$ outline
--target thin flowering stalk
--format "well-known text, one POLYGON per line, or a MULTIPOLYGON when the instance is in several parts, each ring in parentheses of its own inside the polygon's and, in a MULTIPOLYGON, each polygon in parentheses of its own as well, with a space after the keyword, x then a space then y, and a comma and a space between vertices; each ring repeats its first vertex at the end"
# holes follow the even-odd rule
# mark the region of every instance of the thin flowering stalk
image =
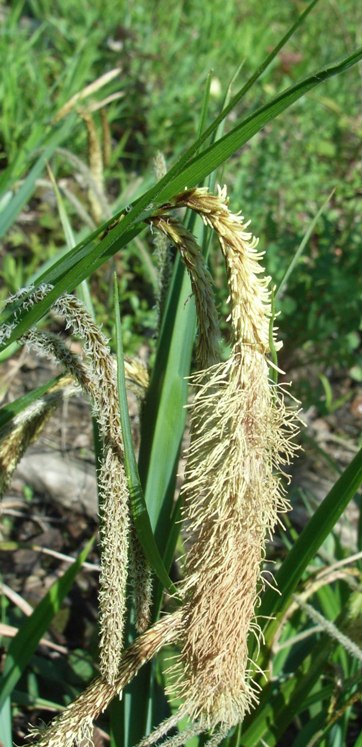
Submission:
POLYGON ((128 558, 130 525, 128 488, 122 462, 114 449, 108 445, 104 449, 104 453, 98 477, 98 483, 101 497, 100 506, 101 568, 99 580, 99 630, 100 670, 105 680, 111 684, 115 681, 124 644, 124 629, 126 610, 126 586, 128 571, 128 558))
POLYGON ((176 727, 178 722, 183 716, 188 714, 178 711, 177 713, 172 715, 164 720, 158 727, 153 730, 151 734, 147 736, 139 742, 138 747, 150 747, 166 735, 167 735, 170 730, 176 727))
POLYGON ((189 273, 192 288, 195 299, 199 332, 196 351, 198 363, 201 368, 206 368, 220 360, 219 344, 220 334, 218 318, 215 303, 212 278, 207 268, 202 253, 193 236, 180 222, 173 217, 166 217, 158 216, 151 219, 151 224, 167 236, 178 249, 189 273))
MULTIPOLYGON (((105 453, 99 476, 102 497, 100 530, 103 548, 100 581, 100 636, 101 670, 107 681, 112 682, 117 672, 118 661, 122 648, 124 623, 126 608, 126 584, 129 559, 135 600, 137 628, 140 632, 145 629, 149 620, 152 593, 151 572, 133 526, 133 522, 129 514, 129 498, 124 469, 124 460, 115 365, 107 341, 82 304, 74 296, 61 296, 54 306, 54 311, 64 317, 68 328, 84 340, 86 352, 92 363, 95 387, 93 398, 97 403, 97 412, 105 447, 105 453)), ((140 362, 125 360, 125 370, 141 391, 148 383, 147 371, 140 362)))
POLYGON ((64 709, 62 713, 54 719, 48 727, 42 731, 34 730, 29 736, 33 747, 69 747, 80 746, 85 730, 88 729, 88 737, 90 725, 104 712, 116 695, 120 695, 125 687, 136 675, 142 666, 153 658, 162 647, 175 641, 179 635, 181 615, 179 611, 162 618, 144 633, 123 653, 119 666, 117 677, 112 685, 105 682, 103 678, 97 677, 78 698, 64 709))
POLYGON ((126 587, 128 567, 128 548, 130 523, 128 490, 123 465, 123 449, 119 417, 117 387, 114 367, 107 340, 79 300, 69 294, 58 298, 53 307, 54 312, 65 319, 66 327, 83 340, 88 362, 82 360, 68 349, 57 336, 30 331, 24 338, 27 343, 56 358, 76 379, 91 399, 104 444, 102 462, 98 478, 101 498, 100 507, 101 566, 99 599, 100 611, 100 667, 102 674, 110 684, 116 676, 123 645, 124 624, 126 608, 126 587))
MULTIPOLYGON (((102 550, 99 599, 100 603, 100 665, 103 676, 111 683, 116 676, 118 664, 123 645, 123 634, 126 604, 126 586, 128 567, 128 546, 131 538, 136 547, 133 557, 137 554, 137 586, 135 590, 136 606, 142 616, 141 628, 146 626, 146 598, 149 609, 151 589, 150 570, 142 557, 142 551, 134 531, 130 534, 129 496, 123 465, 123 446, 121 436, 115 366, 106 339, 101 331, 95 324, 81 302, 72 296, 66 295, 58 298, 53 307, 54 312, 65 320, 67 328, 83 340, 87 361, 70 351, 57 335, 30 330, 23 338, 23 342, 40 353, 60 362, 90 397, 104 443, 102 463, 99 471, 100 511, 101 516, 100 531, 102 550)), ((29 441, 37 436, 44 420, 44 414, 34 415, 25 429, 14 431, 1 452, 0 458, 8 464, 6 485, 29 441)), ((8 303, 21 301, 16 318, 21 310, 29 308, 44 297, 50 289, 49 285, 35 289, 25 289, 9 299, 8 303)), ((137 362, 126 359, 126 377, 134 382, 139 396, 147 385, 148 376, 144 366, 137 362)))
POLYGON ((207 747, 217 747, 221 743, 224 738, 226 738, 229 730, 227 727, 226 729, 216 732, 206 743, 207 747))
MULTIPOLYGON (((25 343, 34 349, 62 363, 67 371, 71 373, 91 399, 104 441, 102 461, 98 477, 100 497, 100 511, 101 563, 99 600, 100 610, 100 669, 107 682, 112 683, 116 677, 123 644, 123 635, 126 606, 126 591, 128 556, 129 524, 129 495, 123 465, 123 449, 120 432, 114 417, 119 417, 118 408, 112 409, 115 398, 113 378, 113 369, 105 346, 97 345, 98 331, 93 322, 95 329, 93 333, 87 330, 84 334, 99 353, 97 360, 97 369, 103 372, 103 376, 97 379, 91 367, 68 349, 57 335, 32 330, 23 337, 25 343), (105 417, 105 401, 108 405, 109 426, 105 417)), ((77 300, 83 315, 82 323, 86 323, 91 319, 77 300)), ((61 302, 63 311, 68 302, 64 297, 61 302)), ((68 304, 73 310, 73 298, 68 304)))
POLYGON ((95 404, 103 439, 112 442, 121 453, 123 449, 121 437, 115 369, 107 340, 82 303, 73 295, 64 295, 57 299, 52 308, 54 314, 59 316, 65 320, 66 328, 83 341, 85 354, 89 360, 91 375, 89 383, 92 400, 95 404))
POLYGON ((172 737, 168 738, 162 743, 168 747, 181 747, 187 744, 188 741, 198 736, 202 733, 202 728, 199 724, 195 724, 181 732, 172 737))
POLYGON ((351 657, 362 663, 362 649, 348 636, 339 630, 337 626, 331 621, 328 620, 311 605, 306 602, 299 595, 294 595, 294 599, 298 606, 307 614, 310 619, 318 625, 320 630, 322 630, 335 640, 349 653, 351 657))

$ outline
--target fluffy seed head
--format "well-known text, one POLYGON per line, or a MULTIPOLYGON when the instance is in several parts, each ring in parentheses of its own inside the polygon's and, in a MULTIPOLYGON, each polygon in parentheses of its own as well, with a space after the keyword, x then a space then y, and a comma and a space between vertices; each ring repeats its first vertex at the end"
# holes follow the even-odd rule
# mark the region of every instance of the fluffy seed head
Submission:
POLYGON ((192 721, 199 721, 205 729, 230 727, 243 720, 244 716, 257 703, 257 690, 252 677, 253 666, 248 657, 248 638, 250 634, 260 636, 255 611, 263 583, 261 569, 266 541, 278 520, 278 513, 289 508, 279 479, 294 450, 292 441, 297 429, 293 414, 288 412, 281 394, 269 381, 266 355, 269 350, 270 302, 269 279, 264 277, 256 244, 241 216, 229 212, 225 190, 214 196, 203 189, 187 190, 172 201, 172 205, 193 208, 217 233, 227 266, 234 340, 233 353, 228 361, 211 367, 190 378, 196 391, 191 408, 191 443, 189 448, 184 486, 184 521, 189 535, 183 589, 183 641, 181 655, 181 676, 175 667, 176 688, 192 721))
POLYGON ((269 353, 270 290, 269 290, 270 278, 263 275, 264 269, 260 263, 264 253, 257 251, 258 240, 248 230, 249 222, 244 222, 243 215, 230 213, 225 187, 215 195, 210 194, 206 188, 186 190, 171 201, 176 206, 185 206, 199 213, 206 224, 212 227, 217 234, 227 267, 231 306, 231 318, 235 342, 258 347, 264 353, 269 353))
POLYGON ((252 664, 248 659, 248 637, 250 633, 259 636, 255 611, 262 585, 260 565, 264 557, 266 541, 277 521, 277 513, 288 508, 280 482, 280 470, 289 460, 293 450, 289 440, 296 430, 294 424, 286 415, 284 403, 276 398, 268 383, 266 362, 260 353, 248 349, 243 355, 237 353, 229 360, 191 378, 196 390, 192 411, 192 436, 183 488, 184 500, 184 518, 189 540, 183 589, 184 638, 181 657, 183 669, 177 685, 191 718, 199 721, 207 728, 213 728, 219 723, 231 726, 243 720, 244 716, 257 702, 257 691, 252 680, 252 664))

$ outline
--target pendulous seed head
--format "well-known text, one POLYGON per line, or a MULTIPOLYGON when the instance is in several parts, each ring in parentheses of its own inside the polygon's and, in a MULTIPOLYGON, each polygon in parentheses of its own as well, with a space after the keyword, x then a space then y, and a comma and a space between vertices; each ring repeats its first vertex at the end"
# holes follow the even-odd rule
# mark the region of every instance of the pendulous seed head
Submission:
POLYGON ((218 195, 211 195, 204 189, 185 191, 171 201, 172 205, 187 207, 197 212, 217 233, 227 268, 234 344, 231 357, 192 376, 190 380, 196 389, 191 409, 191 442, 188 450, 185 480, 182 490, 184 501, 183 518, 188 537, 183 594, 183 623, 180 661, 174 671, 176 692, 182 699, 190 719, 201 723, 204 729, 225 728, 237 724, 257 704, 257 689, 253 681, 253 664, 248 657, 249 635, 260 636, 255 610, 263 584, 261 565, 265 555, 265 545, 278 520, 278 513, 289 509, 280 479, 294 452, 293 439, 297 431, 294 413, 287 410, 282 393, 269 381, 267 355, 269 351, 270 305, 269 278, 264 278, 256 241, 241 216, 229 212, 225 190, 219 190, 218 195))
POLYGON ((102 463, 99 472, 101 561, 99 601, 100 633, 100 670, 105 680, 111 685, 115 680, 123 647, 124 627, 126 607, 126 588, 128 569, 128 552, 130 525, 129 494, 123 463, 123 446, 122 442, 116 378, 113 362, 107 341, 82 304, 74 296, 66 295, 58 298, 54 306, 55 312, 64 318, 69 329, 84 341, 85 359, 73 354, 57 335, 32 330, 25 335, 23 342, 63 364, 66 370, 73 376, 90 398, 103 441, 102 463))

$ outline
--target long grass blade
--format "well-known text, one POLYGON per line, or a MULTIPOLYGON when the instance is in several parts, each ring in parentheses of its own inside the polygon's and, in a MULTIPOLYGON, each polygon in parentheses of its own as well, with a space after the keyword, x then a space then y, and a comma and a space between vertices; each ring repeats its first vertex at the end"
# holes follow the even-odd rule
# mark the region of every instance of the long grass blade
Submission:
POLYGON ((70 132, 74 122, 69 120, 60 128, 55 130, 53 134, 49 137, 48 142, 44 149, 21 186, 3 212, 0 216, 0 238, 3 237, 14 222, 21 209, 26 205, 34 191, 37 180, 43 171, 47 162, 55 150, 70 132))
MULTIPOLYGON (((48 172, 54 191, 57 203, 59 215, 61 222, 68 250, 69 251, 75 247, 77 243, 75 239, 71 224, 68 217, 64 202, 52 171, 48 164, 48 172)), ((78 290, 78 296, 83 303, 94 320, 95 318, 95 314, 93 305, 88 285, 87 280, 83 280, 78 290)))
POLYGON ((292 273, 297 265, 302 254, 310 238, 319 219, 327 207, 336 189, 333 189, 321 206, 312 220, 304 236, 290 262, 280 283, 275 292, 275 299, 280 298, 292 273))
POLYGON ((0 734, 2 741, 3 747, 13 747, 12 734, 12 730, 11 726, 12 722, 11 713, 11 705, 10 698, 6 698, 3 704, 0 708, 0 734))
POLYGON ((168 537, 164 522, 169 522, 172 506, 172 498, 175 482, 175 474, 177 466, 186 414, 183 408, 187 398, 187 384, 185 379, 190 369, 192 347, 195 333, 195 309, 188 277, 184 274, 182 265, 177 263, 164 315, 157 356, 142 414, 141 446, 139 460, 139 469, 151 521, 159 548, 163 551, 168 537))
POLYGON ((218 141, 207 148, 199 155, 192 159, 190 163, 184 168, 180 174, 173 179, 157 193, 157 201, 166 201, 172 194, 176 194, 186 186, 191 187, 201 182, 203 178, 229 158, 235 151, 247 142, 269 122, 278 116, 304 95, 314 88, 330 78, 343 73, 362 59, 362 48, 359 48, 351 55, 339 62, 321 70, 309 76, 303 80, 287 89, 260 108, 240 123, 218 141))
MULTIPOLYGON (((280 51, 294 34, 300 25, 302 25, 306 18, 313 9, 319 0, 312 0, 312 1, 280 40, 276 46, 275 46, 248 80, 238 91, 230 101, 228 96, 224 102, 224 106, 221 112, 206 130, 200 134, 197 149, 208 139, 210 135, 216 132, 216 139, 218 136, 217 130, 228 115, 243 98, 270 65, 280 51)), ((188 151, 188 159, 192 154, 188 151)), ((191 146, 191 149, 196 146, 191 146)))

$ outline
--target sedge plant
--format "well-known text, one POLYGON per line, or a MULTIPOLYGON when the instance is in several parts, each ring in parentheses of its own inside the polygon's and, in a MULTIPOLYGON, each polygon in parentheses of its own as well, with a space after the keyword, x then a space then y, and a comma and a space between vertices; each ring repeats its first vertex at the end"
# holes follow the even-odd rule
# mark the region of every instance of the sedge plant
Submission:
MULTIPOLYGON (((16 341, 58 360, 74 386, 81 387, 90 401, 99 436, 99 470, 101 565, 99 600, 99 675, 45 729, 38 728, 30 737, 38 747, 68 747, 92 743, 94 724, 111 705, 110 733, 113 745, 164 742, 175 747, 196 735, 207 735, 211 746, 224 740, 241 747, 251 747, 263 738, 273 745, 312 697, 322 704, 326 692, 316 684, 331 650, 331 632, 340 627, 339 646, 351 637, 351 621, 361 614, 352 604, 344 616, 334 610, 334 627, 320 626, 317 642, 312 635, 303 653, 297 652, 298 678, 284 678, 282 648, 273 670, 281 674, 276 687, 266 674, 280 626, 300 597, 293 597, 308 567, 362 480, 362 460, 359 452, 285 558, 271 586, 265 569, 266 543, 289 505, 285 489, 298 431, 298 411, 289 394, 270 373, 276 370, 275 355, 280 343, 272 326, 271 280, 265 276, 257 244, 241 214, 230 211, 225 189, 210 190, 198 185, 273 118, 321 82, 348 69, 362 58, 361 50, 289 88, 233 126, 229 132, 208 144, 229 112, 255 82, 317 2, 313 1, 252 77, 166 174, 150 189, 39 274, 36 283, 15 295, 5 308, 1 333, 2 350, 16 341), (168 281, 168 288, 160 288, 159 343, 149 383, 133 363, 127 379, 145 383, 142 406, 141 443, 137 465, 127 423, 123 355, 118 334, 118 379, 108 342, 90 314, 71 292, 147 226, 167 239, 179 254, 172 269, 161 267, 160 276, 168 281), (231 350, 223 355, 213 283, 202 249, 202 225, 216 234, 224 261, 229 293, 231 350), (155 715, 150 704, 156 698, 155 673, 146 665, 171 646, 173 656, 162 675, 169 703, 163 720, 155 715), (49 311, 63 318, 68 329, 81 340, 83 353, 76 356, 60 338, 35 326, 49 311), (174 504, 174 490, 188 402, 190 441, 185 453, 186 465, 180 497, 174 504), (169 575, 181 521, 184 547, 181 582, 175 586, 169 575), (187 381, 191 367, 195 320, 197 325, 194 372, 187 381), (160 616, 162 589, 170 595, 160 616), (192 232, 192 215, 201 219, 192 232), (117 699, 132 682, 121 704, 117 699), (185 208, 191 219, 183 222, 185 208), (195 302, 186 303, 191 291, 195 302)), ((0 698, 1 716, 6 719, 8 699, 49 621, 52 594, 57 594, 57 605, 68 591, 71 576, 59 583, 9 646, 0 698)), ((8 481, 14 465, 56 404, 51 386, 4 413, 4 435, 13 437, 14 449, 2 450, 8 481)), ((339 704, 343 717, 359 687, 353 666, 347 661, 341 656, 351 695, 339 704)), ((24 195, 9 205, 9 221, 14 220, 24 195)), ((316 724, 323 739, 334 722, 316 724)), ((310 606, 300 603, 300 613, 311 616, 310 606)), ((295 619, 291 616, 287 633, 294 633, 295 619)), ((328 611, 320 584, 315 589, 328 611)), ((357 590, 350 586, 348 600, 357 590)))
MULTIPOLYGON (((265 541, 276 525, 278 512, 288 507, 280 483, 280 474, 292 456, 297 428, 294 413, 285 406, 283 392, 270 382, 267 356, 270 351, 270 278, 264 278, 256 241, 241 217, 229 211, 225 189, 213 196, 205 189, 185 190, 160 209, 151 223, 172 237, 188 269, 196 302, 199 334, 197 353, 200 369, 190 380, 196 391, 191 408, 191 436, 183 488, 183 519, 188 535, 184 579, 178 592, 181 606, 155 626, 147 627, 150 608, 151 585, 148 579, 148 565, 131 524, 132 511, 125 473, 115 374, 109 349, 102 335, 80 302, 70 296, 60 296, 53 311, 64 316, 67 326, 82 339, 89 364, 77 359, 55 335, 30 330, 24 337, 25 343, 59 360, 90 397, 102 437, 102 453, 99 477, 101 507, 102 559, 99 600, 100 610, 100 678, 95 704, 93 688, 69 706, 37 741, 38 745, 72 745, 92 736, 93 721, 118 691, 158 649, 172 641, 178 642, 182 651, 170 677, 182 700, 180 711, 150 737, 149 744, 177 723, 182 713, 188 717, 192 733, 218 730, 220 741, 232 726, 236 726, 258 701, 248 649, 250 631, 260 637, 255 611, 262 582, 261 564, 265 553, 265 541), (167 213, 182 206, 196 212, 216 231, 227 267, 233 337, 232 355, 225 361, 220 361, 217 317, 211 279, 200 250, 192 236, 167 213), (126 666, 122 651, 129 550, 131 546, 135 596, 143 599, 135 606, 141 617, 136 624, 145 633, 134 643, 136 653, 126 652, 126 666)), ((49 289, 43 285, 24 301, 27 306, 38 301, 49 289)))

